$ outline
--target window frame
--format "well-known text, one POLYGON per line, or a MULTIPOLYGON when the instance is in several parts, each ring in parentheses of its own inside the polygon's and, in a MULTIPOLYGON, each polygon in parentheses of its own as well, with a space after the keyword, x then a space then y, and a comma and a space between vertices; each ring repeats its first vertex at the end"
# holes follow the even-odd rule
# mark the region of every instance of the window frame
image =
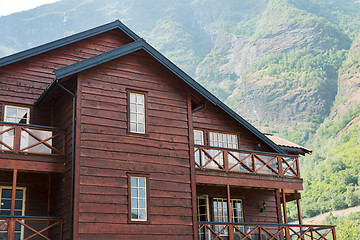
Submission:
MULTIPOLYGON (((30 124, 31 108, 29 107, 23 106, 19 106, 8 104, 4 104, 3 111, 3 121, 7 123, 6 118, 9 106, 10 108, 21 109, 27 110, 28 117, 27 118, 27 122, 24 124, 30 124)), ((15 122, 10 122, 13 123, 17 123, 15 122)))
MULTIPOLYGON (((240 136, 239 132, 233 132, 218 130, 210 129, 198 128, 194 127, 193 130, 194 131, 201 131, 203 132, 203 138, 204 146, 215 147, 217 146, 214 146, 210 145, 210 133, 226 134, 229 135, 235 135, 237 139, 237 144, 238 148, 236 149, 240 149, 240 136)), ((195 142, 194 143, 194 145, 196 145, 195 142)), ((193 136, 194 134, 194 132, 193 131, 193 136)), ((192 140, 194 141, 194 139, 192 140)))
POLYGON ((127 93, 127 133, 130 134, 134 134, 140 136, 148 136, 148 92, 146 91, 135 89, 126 89, 127 93), (139 94, 144 95, 144 132, 139 132, 131 131, 130 124, 131 124, 130 119, 130 100, 131 94, 139 94))
POLYGON ((149 182, 150 177, 149 174, 139 173, 127 173, 128 183, 128 223, 144 224, 148 224, 151 222, 150 219, 150 208, 149 210, 150 203, 149 205, 150 200, 149 196, 150 196, 149 192, 150 186, 150 180, 149 182), (146 210, 146 219, 144 220, 132 219, 132 212, 131 199, 132 201, 131 191, 132 187, 131 186, 131 181, 132 177, 141 178, 145 178, 145 198, 146 204, 145 202, 146 210))

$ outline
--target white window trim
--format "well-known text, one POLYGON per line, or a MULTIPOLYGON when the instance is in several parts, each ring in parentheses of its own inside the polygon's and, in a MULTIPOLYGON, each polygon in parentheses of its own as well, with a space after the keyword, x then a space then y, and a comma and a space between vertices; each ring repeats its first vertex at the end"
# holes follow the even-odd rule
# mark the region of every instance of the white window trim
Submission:
POLYGON ((130 90, 129 95, 129 107, 128 105, 129 111, 128 109, 129 115, 129 132, 136 133, 145 134, 146 132, 146 105, 145 100, 146 102, 146 96, 144 93, 132 92, 130 90), (138 95, 143 97, 143 102, 142 104, 138 104, 137 101, 137 97, 138 95), (143 108, 143 112, 139 112, 137 111, 137 107, 138 105, 142 105, 143 108), (135 114, 136 116, 136 120, 134 121, 131 120, 131 114, 135 114), (141 124, 143 125, 143 131, 139 131, 138 129, 138 125, 141 124), (138 121, 138 115, 143 115, 143 121, 138 121), (136 124, 136 130, 131 129, 131 124, 134 123, 136 124), (131 97, 133 95, 135 95, 136 102, 131 102, 131 97), (130 108, 132 104, 135 104, 136 108, 135 110, 130 108))
MULTIPOLYGON (((131 218, 130 216, 131 221, 139 221, 144 222, 148 221, 148 216, 147 201, 147 177, 137 176, 130 176, 130 214, 131 218), (145 208, 140 208, 138 205, 138 208, 133 208, 132 203, 131 205, 132 199, 137 199, 139 202, 139 199, 143 199, 138 196, 135 198, 133 198, 131 194, 133 187, 131 184, 132 177, 133 178, 144 179, 144 188, 138 186, 134 188, 144 189, 145 193, 144 191, 145 208), (134 218, 132 216, 132 211, 133 209, 140 210, 145 210, 145 217, 144 219, 134 218)), ((140 215, 137 216, 140 217, 140 215)))
POLYGON ((7 111, 8 113, 8 108, 23 109, 27 111, 27 115, 28 115, 26 122, 26 124, 29 124, 30 120, 30 108, 26 107, 22 107, 10 105, 5 105, 4 116, 4 121, 6 121, 7 111))

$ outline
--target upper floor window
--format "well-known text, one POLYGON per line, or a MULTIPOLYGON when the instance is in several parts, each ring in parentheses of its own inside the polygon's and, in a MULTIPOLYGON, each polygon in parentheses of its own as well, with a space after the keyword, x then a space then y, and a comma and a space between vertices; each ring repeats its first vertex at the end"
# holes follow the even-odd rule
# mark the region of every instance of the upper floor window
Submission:
POLYGON ((145 134, 146 131, 145 126, 145 111, 146 103, 145 105, 146 98, 145 94, 136 92, 129 92, 128 96, 129 98, 129 105, 128 109, 129 117, 129 132, 145 134))
POLYGON ((209 135, 210 146, 220 147, 237 149, 238 147, 238 142, 237 135, 220 133, 212 132, 210 132, 209 135))
POLYGON ((5 105, 5 109, 4 120, 6 122, 18 123, 29 124, 30 114, 30 109, 28 108, 15 106, 5 105))

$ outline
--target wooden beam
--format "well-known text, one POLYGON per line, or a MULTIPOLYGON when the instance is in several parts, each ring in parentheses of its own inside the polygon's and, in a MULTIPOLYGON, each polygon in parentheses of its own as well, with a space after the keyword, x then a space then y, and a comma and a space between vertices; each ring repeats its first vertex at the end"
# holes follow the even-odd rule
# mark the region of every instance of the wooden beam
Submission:
POLYGON ((282 197, 283 211, 284 219, 284 223, 288 224, 287 212, 286 205, 286 201, 285 190, 283 189, 281 189, 282 197))
MULTIPOLYGON (((14 169, 13 172, 12 193, 11 198, 11 202, 10 215, 14 216, 15 214, 15 202, 16 194, 17 176, 17 169, 14 169)), ((8 235, 8 239, 13 240, 15 235, 15 218, 11 218, 9 221, 8 235)))
MULTIPOLYGON (((231 207, 231 198, 230 189, 230 185, 226 185, 227 199, 227 204, 228 208, 227 206, 228 214, 228 222, 232 222, 231 207)), ((229 239, 234 239, 234 234, 233 225, 230 225, 229 228, 229 239)))
MULTIPOLYGON (((298 199, 296 200, 297 204, 298 216, 299 224, 302 224, 302 219, 300 205, 300 199, 298 199)), ((296 193, 298 193, 297 190, 296 193)))
POLYGON ((302 180, 300 179, 283 178, 270 176, 263 176, 251 174, 239 173, 234 173, 212 170, 204 170, 196 169, 196 183, 212 184, 216 185, 220 184, 223 185, 227 185, 248 187, 267 188, 277 189, 279 188, 297 190, 302 190, 302 180))
MULTIPOLYGON (((53 163, 47 162, 29 161, 25 161, 13 159, 0 159, 0 163, 1 169, 12 169, 16 168, 20 170, 29 171, 48 172, 52 172, 61 173, 65 172, 65 167, 64 163, 53 163)), ((14 155, 19 158, 23 155, 14 155)))
POLYGON ((281 208, 281 204, 280 191, 281 190, 277 189, 275 191, 276 202, 277 210, 278 219, 278 223, 282 223, 282 217, 281 208))
POLYGON ((192 199, 192 212, 193 224, 194 240, 198 240, 198 236, 197 215, 197 208, 196 203, 197 205, 196 196, 196 177, 195 170, 194 147, 193 126, 192 112, 191 103, 191 95, 190 91, 187 91, 187 110, 188 120, 187 118, 188 126, 189 146, 190 146, 189 150, 190 170, 191 193, 192 199))

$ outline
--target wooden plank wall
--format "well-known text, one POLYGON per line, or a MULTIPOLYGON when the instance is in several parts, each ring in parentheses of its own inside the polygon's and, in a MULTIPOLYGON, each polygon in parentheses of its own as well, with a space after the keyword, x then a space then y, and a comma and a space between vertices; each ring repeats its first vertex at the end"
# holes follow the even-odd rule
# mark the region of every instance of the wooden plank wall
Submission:
MULTIPOLYGON (((60 126, 67 129, 65 139, 65 172, 62 174, 51 174, 51 193, 50 191, 51 207, 50 212, 52 216, 60 216, 64 217, 64 239, 69 239, 70 227, 70 213, 71 209, 70 205, 71 189, 71 175, 72 145, 72 97, 70 94, 64 93, 64 97, 60 99, 54 103, 54 110, 53 114, 54 118, 54 123, 56 126, 60 126), (61 111, 56 110, 61 108, 61 111)), ((76 86, 74 84, 69 86, 65 86, 71 91, 75 91, 76 86)), ((74 82, 73 80, 68 82, 74 82)))
POLYGON ((79 239, 97 239, 101 238, 128 239, 189 239, 193 238, 188 133, 186 91, 173 74, 141 51, 120 58, 94 68, 81 74, 82 88, 81 111, 81 146, 80 169, 79 214, 79 239), (149 182, 149 223, 128 223, 128 176, 132 173, 148 174, 149 182), (127 88, 142 90, 148 92, 148 135, 127 134, 127 96, 126 92, 127 88))
POLYGON ((247 129, 239 124, 236 120, 232 119, 222 110, 209 102, 207 102, 206 108, 193 114, 193 125, 194 129, 215 132, 221 132, 233 134, 237 134, 239 143, 239 149, 273 152, 273 150, 269 147, 261 140, 252 133, 247 129), (258 143, 262 143, 259 149, 258 143))
POLYGON ((67 129, 66 142, 66 172, 63 174, 52 174, 51 181, 51 216, 65 216, 64 233, 65 231, 64 239, 69 239, 69 234, 70 191, 71 169, 70 163, 71 159, 71 131, 72 105, 71 98, 66 94, 62 94, 64 97, 57 102, 49 104, 45 102, 40 108, 33 108, 34 102, 54 79, 54 70, 113 49, 133 41, 118 29, 116 29, 70 44, 6 66, 0 67, 0 89, 1 119, 3 119, 3 112, 4 104, 10 104, 22 106, 31 107, 31 124, 60 127, 67 129), (53 111, 54 115, 50 115, 53 111))
MULTIPOLYGON (((278 216, 275 192, 274 190, 255 189, 236 187, 231 186, 230 191, 231 195, 231 199, 241 199, 243 202, 243 211, 244 221, 248 223, 278 223, 278 216), (265 211, 261 212, 259 208, 263 206, 264 201, 266 205, 265 211)), ((211 198, 226 198, 226 186, 211 186, 197 185, 197 196, 207 195, 211 198)))

